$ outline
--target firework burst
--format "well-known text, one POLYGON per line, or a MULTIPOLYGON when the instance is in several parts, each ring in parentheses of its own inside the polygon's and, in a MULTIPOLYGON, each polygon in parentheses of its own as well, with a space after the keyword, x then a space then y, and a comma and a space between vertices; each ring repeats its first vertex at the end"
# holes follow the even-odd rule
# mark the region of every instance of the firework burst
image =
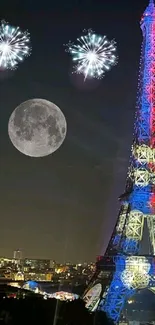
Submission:
POLYGON ((104 36, 100 36, 96 34, 91 30, 88 30, 86 34, 86 30, 84 35, 77 39, 77 44, 70 42, 66 45, 67 46, 67 50, 72 56, 72 60, 77 63, 74 67, 74 72, 80 74, 84 74, 85 79, 88 78, 95 78, 100 79, 104 76, 105 72, 117 63, 117 56, 115 55, 116 49, 116 44, 114 40, 110 41, 104 36))
POLYGON ((24 57, 29 56, 30 54, 30 49, 29 45, 30 41, 29 33, 27 31, 23 32, 21 31, 19 27, 15 27, 11 26, 4 21, 1 22, 0 31, 0 68, 6 69, 10 69, 12 70, 17 68, 19 62, 23 61, 24 57))

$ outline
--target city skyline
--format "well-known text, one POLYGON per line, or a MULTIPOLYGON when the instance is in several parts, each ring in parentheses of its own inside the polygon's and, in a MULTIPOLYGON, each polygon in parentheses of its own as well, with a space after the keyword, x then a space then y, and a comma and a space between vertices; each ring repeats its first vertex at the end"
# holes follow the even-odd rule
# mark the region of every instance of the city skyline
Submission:
POLYGON ((23 251, 17 250, 14 251, 12 251, 12 255, 11 256, 7 255, 0 255, 0 259, 17 260, 35 260, 40 260, 44 261, 48 260, 49 261, 53 261, 55 263, 63 265, 64 264, 78 264, 76 265, 84 264, 88 264, 95 263, 96 261, 96 257, 95 260, 76 261, 73 262, 69 260, 63 261, 65 260, 59 260, 51 258, 39 257, 33 257, 26 255, 23 254, 23 251), (17 252, 17 256, 16 254, 17 252))
POLYGON ((95 260, 97 255, 103 254, 107 244, 118 214, 117 198, 124 190, 132 140, 133 126, 136 98, 137 80, 139 65, 140 46, 142 38, 138 23, 144 10, 148 4, 147 0, 138 4, 133 1, 114 0, 108 1, 86 1, 82 4, 75 0, 68 4, 61 1, 50 4, 46 3, 39 5, 35 0, 33 5, 28 1, 20 6, 19 1, 15 0, 13 4, 2 5, 1 18, 30 31, 33 50, 32 55, 14 72, 0 73, 0 189, 1 222, 0 255, 10 256, 14 247, 20 247, 25 256, 51 258, 55 260, 67 260, 74 261, 95 260), (68 131, 66 139, 59 151, 49 157, 38 160, 24 156, 15 150, 9 140, 7 130, 8 120, 10 115, 17 105, 24 101, 35 97, 44 98, 53 102, 60 107, 67 119, 68 131), (109 39, 115 38, 117 43, 119 60, 118 65, 107 74, 103 80, 83 83, 83 78, 71 74, 72 62, 64 52, 63 44, 79 36, 82 30, 90 27, 98 33, 106 34, 109 39), (18 12, 14 11, 17 4, 18 12))

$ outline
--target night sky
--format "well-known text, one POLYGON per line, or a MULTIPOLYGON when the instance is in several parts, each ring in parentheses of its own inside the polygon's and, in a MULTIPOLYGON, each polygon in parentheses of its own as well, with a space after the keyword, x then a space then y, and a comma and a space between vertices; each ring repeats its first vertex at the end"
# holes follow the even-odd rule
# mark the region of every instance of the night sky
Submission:
POLYGON ((12 256, 14 249, 21 248, 25 257, 50 258, 59 261, 81 262, 95 260, 96 255, 103 253, 106 247, 118 214, 118 207, 117 198, 124 190, 132 137, 139 64, 140 49, 142 37, 139 25, 139 21, 148 1, 122 0, 73 0, 67 1, 61 0, 53 1, 45 0, 41 2, 35 0, 19 1, 1 0, 0 16, 11 24, 29 30, 33 49, 31 56, 24 61, 15 72, 0 73, 0 219, 0 255, 12 256), (13 110, 22 102, 32 98, 43 98, 51 101, 60 107, 67 119, 68 129, 66 140, 59 150, 52 155, 42 158, 31 158, 23 155, 13 147, 8 137, 8 120, 13 110), (63 44, 80 36, 84 28, 92 28, 95 32, 116 40, 118 49, 119 63, 100 81, 87 81, 83 84, 83 78, 71 74, 72 68, 71 57, 65 51, 63 44))

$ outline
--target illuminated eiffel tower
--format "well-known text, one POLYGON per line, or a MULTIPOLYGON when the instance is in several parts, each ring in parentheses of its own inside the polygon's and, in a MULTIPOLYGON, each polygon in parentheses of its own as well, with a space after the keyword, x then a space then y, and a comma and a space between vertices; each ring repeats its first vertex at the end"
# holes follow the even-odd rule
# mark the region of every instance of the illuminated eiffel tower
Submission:
POLYGON ((86 306, 92 311, 99 310, 105 311, 110 318, 117 324, 125 303, 138 290, 146 288, 155 289, 155 8, 154 1, 150 0, 149 4, 144 13, 141 19, 141 27, 143 36, 143 40, 141 54, 138 93, 135 121, 134 136, 132 151, 125 192, 120 198, 121 206, 116 225, 107 249, 105 255, 100 257, 96 264, 96 271, 85 292, 83 298, 86 302, 86 306), (149 233, 150 249, 147 255, 142 255, 141 250, 141 246, 144 229, 144 225, 147 225, 148 235, 149 233))

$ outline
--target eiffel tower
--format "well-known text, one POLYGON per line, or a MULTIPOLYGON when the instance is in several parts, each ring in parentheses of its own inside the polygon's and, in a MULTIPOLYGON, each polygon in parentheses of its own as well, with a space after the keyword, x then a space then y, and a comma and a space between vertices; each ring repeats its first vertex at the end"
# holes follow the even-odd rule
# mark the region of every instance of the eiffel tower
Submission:
POLYGON ((99 257, 96 264, 96 270, 83 296, 87 308, 91 311, 100 310, 105 311, 114 323, 118 323, 124 306, 125 302, 139 290, 144 289, 155 290, 155 8, 154 1, 150 0, 148 5, 141 19, 140 24, 143 36, 143 41, 141 51, 138 91, 134 132, 134 138, 131 152, 130 165, 128 172, 125 193, 119 197, 121 206, 115 227, 106 251, 104 256, 99 257), (149 244, 148 254, 146 256, 141 252, 142 248, 142 240, 146 227, 148 232, 149 244))

